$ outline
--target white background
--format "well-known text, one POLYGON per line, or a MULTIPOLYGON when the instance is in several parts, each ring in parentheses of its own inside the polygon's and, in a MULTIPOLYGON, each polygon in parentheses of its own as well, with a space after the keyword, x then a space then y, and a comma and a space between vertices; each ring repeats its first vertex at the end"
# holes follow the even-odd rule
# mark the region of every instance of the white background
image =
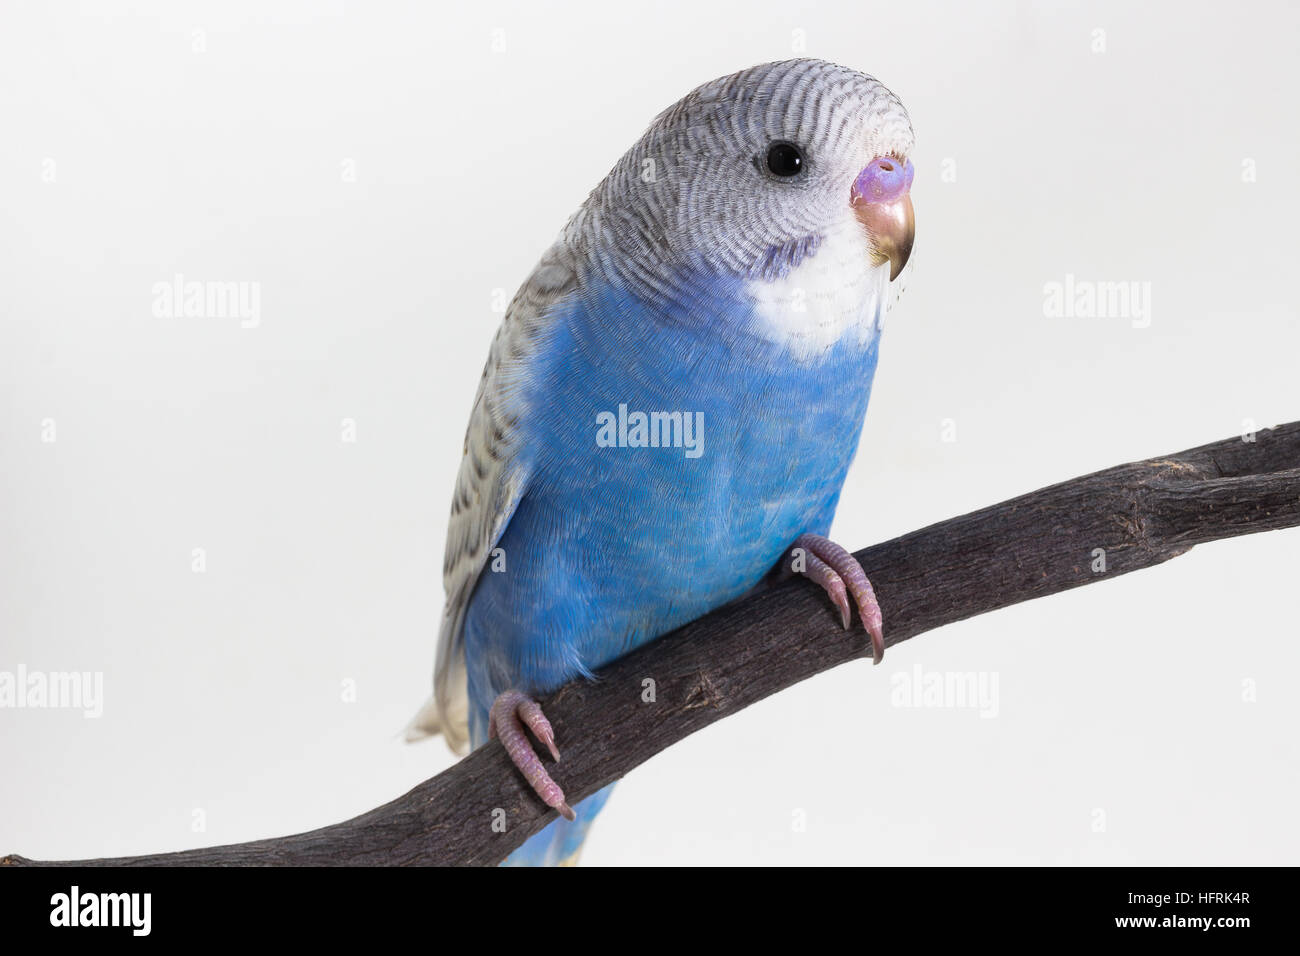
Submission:
MULTIPOLYGON (((511 294, 578 204, 657 112, 704 80, 800 50, 874 73, 901 95, 916 125, 917 270, 889 324, 859 459, 848 480, 834 534, 854 548, 1078 474, 1300 418, 1295 270, 1300 193, 1295 52, 1300 13, 1281 4, 1152 4, 692 3, 624 6, 312 4, 5 4, 0 35, 0 669, 103 671, 106 709, 98 721, 67 710, 0 710, 0 851, 55 859, 150 852, 281 835, 335 822, 384 802, 452 762, 441 742, 406 747, 397 734, 429 691, 446 519, 469 404, 497 321, 492 297, 511 294), (1043 285, 1066 277, 1152 283, 1152 322, 1044 317, 1043 285), (262 320, 155 318, 151 287, 180 272, 190 279, 260 282, 262 320), (206 549, 207 573, 191 572, 192 548, 206 549), (340 441, 342 419, 356 420, 357 442, 340 441), (43 420, 54 419, 58 441, 41 442, 43 420)), ((589 841, 585 863, 1297 863, 1297 530, 1208 545, 1163 566, 949 627, 889 651, 885 666, 846 665, 713 726, 642 766, 619 787, 589 841), (999 712, 891 707, 891 676, 925 671, 997 674, 999 712)))

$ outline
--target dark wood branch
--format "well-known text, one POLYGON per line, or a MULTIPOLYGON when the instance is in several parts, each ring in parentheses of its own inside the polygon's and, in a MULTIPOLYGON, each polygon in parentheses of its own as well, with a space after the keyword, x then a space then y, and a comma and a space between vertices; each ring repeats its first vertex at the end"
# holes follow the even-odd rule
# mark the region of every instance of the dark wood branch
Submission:
MULTIPOLYGON (((1253 442, 1237 437, 1170 456, 1114 467, 943 522, 858 552, 883 606, 887 646, 967 617, 1159 564, 1203 542, 1300 525, 1300 422, 1260 431, 1253 442), (1093 570, 1102 551, 1106 570, 1093 570)), ((846 633, 820 590, 806 581, 794 580, 765 587, 623 658, 601 672, 596 682, 571 682, 543 702, 565 757, 554 773, 573 803, 589 795, 691 733, 797 682, 861 656, 870 649, 860 625, 846 633), (643 702, 643 681, 655 681, 655 703, 643 702)), ((220 865, 495 864, 555 816, 535 798, 495 741, 397 799, 356 818, 302 834, 220 847, 140 857, 78 861, 84 865, 220 865), (505 832, 493 828, 504 812, 505 832)), ((35 862, 12 855, 0 862, 12 865, 35 862)))

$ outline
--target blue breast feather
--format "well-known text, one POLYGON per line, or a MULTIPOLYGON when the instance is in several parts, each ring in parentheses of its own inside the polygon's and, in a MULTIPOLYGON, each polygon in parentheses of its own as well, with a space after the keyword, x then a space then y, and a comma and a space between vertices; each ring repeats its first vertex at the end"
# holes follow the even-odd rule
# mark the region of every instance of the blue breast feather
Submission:
MULTIPOLYGON (((610 286, 588 289, 554 317, 519 386, 527 412, 519 417, 528 483, 499 542, 505 569, 483 571, 466 611, 464 642, 468 675, 470 734, 475 747, 487 739, 487 711, 498 694, 510 687, 541 695, 747 592, 771 569, 799 534, 828 532, 845 475, 856 451, 877 359, 877 335, 861 341, 855 331, 817 357, 802 358, 754 333, 754 318, 736 284, 694 282, 673 304, 653 306, 610 286), (698 447, 609 447, 597 441, 600 419, 617 413, 621 404, 631 412, 680 412, 703 424, 698 447)), ((574 860, 612 785, 576 804, 576 821, 554 820, 510 855, 506 865, 551 865, 574 860)))
POLYGON ((464 640, 469 686, 471 738, 476 746, 486 739, 486 712, 497 695, 510 687, 541 695, 747 592, 769 571, 801 532, 827 533, 847 469, 855 454, 877 359, 877 334, 862 341, 855 329, 819 356, 797 358, 785 347, 758 336, 736 285, 696 282, 680 309, 653 308, 610 285, 587 290, 553 318, 520 386, 528 413, 520 417, 529 480, 500 541, 505 570, 483 571, 467 609, 464 640), (631 412, 680 412, 702 416, 702 442, 696 458, 680 447, 603 447, 597 442, 598 414, 617 414, 621 404, 631 412))

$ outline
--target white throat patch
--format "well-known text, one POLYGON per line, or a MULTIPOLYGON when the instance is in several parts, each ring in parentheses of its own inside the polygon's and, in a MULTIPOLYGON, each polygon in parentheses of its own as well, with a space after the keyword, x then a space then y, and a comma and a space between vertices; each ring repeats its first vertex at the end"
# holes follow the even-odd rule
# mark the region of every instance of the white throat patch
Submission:
POLYGON ((889 263, 872 266, 868 241, 857 221, 850 215, 842 225, 826 235, 816 251, 783 277, 772 281, 753 280, 745 288, 754 302, 757 334, 787 347, 797 359, 813 358, 852 333, 863 341, 879 333, 890 300, 889 263))

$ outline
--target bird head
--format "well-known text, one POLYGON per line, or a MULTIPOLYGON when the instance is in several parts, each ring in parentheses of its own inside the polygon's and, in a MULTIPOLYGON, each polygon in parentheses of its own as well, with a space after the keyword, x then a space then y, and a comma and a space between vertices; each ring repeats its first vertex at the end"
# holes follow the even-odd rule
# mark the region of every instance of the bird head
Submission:
POLYGON ((864 272, 888 268, 888 281, 896 281, 909 261, 914 239, 914 215, 911 200, 913 131, 901 101, 876 78, 814 58, 763 64, 703 85, 662 113, 591 197, 580 222, 617 250, 602 259, 636 273, 638 263, 655 263, 629 278, 635 283, 662 284, 660 262, 747 280, 779 279, 834 238, 838 257, 848 249, 864 272))

